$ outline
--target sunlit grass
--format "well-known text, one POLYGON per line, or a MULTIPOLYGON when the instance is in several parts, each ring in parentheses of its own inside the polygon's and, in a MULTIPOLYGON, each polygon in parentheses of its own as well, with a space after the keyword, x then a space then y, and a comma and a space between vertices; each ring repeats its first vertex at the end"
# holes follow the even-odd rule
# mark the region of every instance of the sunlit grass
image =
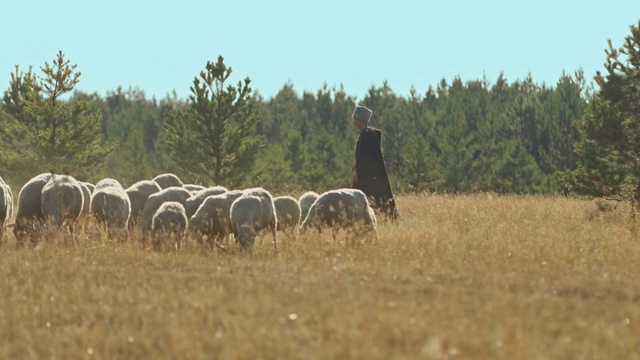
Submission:
POLYGON ((232 243, 226 251, 206 252, 189 243, 180 252, 151 250, 138 243, 138 233, 124 242, 110 240, 102 232, 72 244, 54 236, 35 248, 16 249, 13 237, 0 249, 0 271, 3 293, 3 309, 0 313, 0 358, 112 358, 121 359, 144 358, 245 358, 390 359, 394 358, 571 359, 582 358, 627 359, 640 358, 640 251, 637 231, 623 205, 611 211, 599 211, 593 202, 561 197, 477 195, 461 196, 431 195, 397 197, 401 218, 397 223, 379 222, 377 243, 345 247, 343 233, 334 241, 330 232, 301 236, 279 233, 279 254, 275 255, 267 234, 256 246, 256 256, 240 256, 232 243))

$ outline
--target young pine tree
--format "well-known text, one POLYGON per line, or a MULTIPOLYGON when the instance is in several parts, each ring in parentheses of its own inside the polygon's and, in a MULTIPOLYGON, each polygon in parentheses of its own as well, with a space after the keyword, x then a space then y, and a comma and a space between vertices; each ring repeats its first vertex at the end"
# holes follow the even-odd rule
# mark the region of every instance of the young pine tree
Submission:
POLYGON ((224 87, 233 70, 224 64, 223 57, 219 56, 217 62, 207 62, 205 70, 201 72, 199 77, 195 77, 191 88, 190 104, 184 109, 175 110, 168 114, 164 126, 167 133, 167 142, 179 174, 195 182, 235 187, 244 183, 254 166, 256 154, 265 141, 263 136, 255 135, 255 128, 261 114, 255 109, 251 99, 250 79, 247 77, 244 82, 239 81, 236 87, 231 85, 224 87))
POLYGON ((3 100, 4 114, 0 120, 0 155, 3 160, 0 164, 0 170, 19 180, 23 180, 38 173, 51 171, 59 173, 71 174, 80 178, 87 178, 97 173, 117 145, 110 143, 103 143, 102 138, 100 112, 90 112, 92 101, 64 101, 63 96, 71 92, 78 83, 81 73, 75 71, 76 65, 71 65, 60 50, 52 64, 46 63, 41 69, 43 76, 37 77, 31 73, 23 74, 17 72, 12 78, 10 89, 6 91, 3 100))
POLYGON ((610 41, 605 66, 607 74, 597 73, 595 79, 599 89, 589 103, 583 117, 575 123, 583 139, 575 146, 580 156, 577 169, 564 172, 561 176, 570 189, 575 193, 629 201, 636 208, 640 202, 640 118, 640 74, 638 70, 640 63, 640 20, 636 26, 630 26, 631 32, 620 49, 614 49, 610 41))

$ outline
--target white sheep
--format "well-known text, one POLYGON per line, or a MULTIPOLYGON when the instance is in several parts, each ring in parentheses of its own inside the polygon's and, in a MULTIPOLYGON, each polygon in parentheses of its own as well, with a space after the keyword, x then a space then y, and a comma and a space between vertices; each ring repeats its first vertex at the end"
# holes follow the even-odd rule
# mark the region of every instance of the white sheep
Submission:
POLYGON ((93 193, 101 189, 108 187, 113 187, 123 189, 123 188, 121 184, 118 180, 111 178, 104 178, 97 182, 92 192, 93 193))
POLYGON ((164 174, 158 175, 151 180, 155 181, 162 189, 165 189, 171 187, 183 187, 183 182, 174 174, 170 173, 166 173, 164 174))
POLYGON ((52 225, 59 229, 65 226, 69 233, 73 238, 75 227, 75 223, 82 211, 84 197, 80 183, 74 177, 67 175, 56 175, 52 176, 42 189, 41 196, 41 206, 46 225, 52 225))
POLYGON ((7 225, 10 220, 12 216, 13 206, 13 199, 10 187, 9 187, 0 176, 0 245, 4 244, 4 239, 7 225))
POLYGON ((84 201, 83 202, 83 207, 81 213, 83 217, 89 214, 90 210, 90 206, 92 190, 86 184, 88 183, 83 182, 79 182, 81 187, 84 201))
POLYGON ((162 203, 162 204, 155 213, 152 220, 153 240, 153 245, 156 249, 160 249, 171 240, 175 240, 178 249, 180 249, 185 230, 187 226, 187 218, 183 204, 175 201, 170 201, 162 203))
POLYGON ((299 226, 301 215, 301 209, 298 200, 290 196, 281 196, 273 198, 277 219, 277 227, 279 231, 291 229, 295 231, 299 226))
POLYGON ((184 184, 183 187, 193 193, 195 193, 201 190, 203 190, 207 187, 201 185, 195 184, 184 184))
POLYGON ((131 202, 126 192, 122 187, 112 186, 106 186, 100 187, 96 186, 96 189, 91 197, 90 212, 99 224, 105 226, 107 230, 111 230, 123 236, 126 231, 131 212, 131 202))
POLYGON ((189 219, 188 230, 192 237, 197 243, 202 244, 205 236, 212 248, 217 244, 218 240, 226 238, 232 233, 232 229, 230 219, 230 209, 233 202, 244 193, 240 190, 232 190, 221 194, 208 196, 189 219))
POLYGON ((150 195, 160 192, 163 189, 155 181, 149 180, 141 180, 128 187, 125 191, 129 198, 131 206, 131 210, 129 223, 130 228, 131 227, 136 225, 141 212, 144 207, 146 201, 150 195))
POLYGON ((232 203, 230 211, 230 218, 235 239, 240 245, 241 251, 246 251, 252 254, 256 236, 263 230, 268 229, 272 230, 274 250, 278 252, 276 235, 277 223, 276 213, 271 194, 267 191, 261 188, 252 188, 243 191, 243 195, 239 197, 232 203))
POLYGON ((301 195, 299 199, 299 202, 301 210, 301 214, 300 218, 303 222, 308 213, 310 208, 315 201, 319 196, 319 194, 313 191, 308 191, 301 195))
POLYGON ((196 192, 186 200, 185 207, 187 218, 191 218, 195 213, 202 203, 208 196, 221 194, 227 192, 228 189, 222 186, 215 186, 213 187, 205 188, 201 190, 196 192))
POLYGON ((30 239, 31 243, 35 243, 37 239, 37 235, 44 221, 44 218, 41 205, 41 197, 42 189, 52 176, 52 173, 43 173, 34 177, 22 186, 18 196, 16 216, 13 232, 19 247, 23 245, 26 239, 30 239))
POLYGON ((88 189, 89 187, 90 192, 93 192, 95 189, 95 184, 88 182, 84 181, 80 182, 87 187, 88 189))
POLYGON ((377 239, 375 214, 371 208, 365 195, 361 190, 355 189, 339 189, 325 192, 315 201, 311 207, 307 216, 300 227, 300 233, 303 233, 310 228, 314 228, 321 232, 323 227, 327 227, 332 228, 334 239, 339 229, 350 229, 355 230, 356 235, 367 238, 369 236, 377 239))
POLYGON ((144 233, 148 233, 151 229, 153 216, 158 209, 164 202, 175 201, 180 203, 184 206, 187 199, 192 195, 189 191, 181 187, 169 187, 151 195, 147 199, 138 219, 138 226, 142 231, 144 233))

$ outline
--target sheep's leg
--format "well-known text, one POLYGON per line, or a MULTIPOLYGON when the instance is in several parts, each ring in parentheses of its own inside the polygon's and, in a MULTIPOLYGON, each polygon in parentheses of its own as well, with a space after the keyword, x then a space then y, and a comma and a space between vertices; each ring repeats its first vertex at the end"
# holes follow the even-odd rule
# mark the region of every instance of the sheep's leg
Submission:
POLYGON ((274 226, 272 226, 272 234, 273 238, 274 250, 277 255, 278 251, 276 236, 276 227, 274 226))

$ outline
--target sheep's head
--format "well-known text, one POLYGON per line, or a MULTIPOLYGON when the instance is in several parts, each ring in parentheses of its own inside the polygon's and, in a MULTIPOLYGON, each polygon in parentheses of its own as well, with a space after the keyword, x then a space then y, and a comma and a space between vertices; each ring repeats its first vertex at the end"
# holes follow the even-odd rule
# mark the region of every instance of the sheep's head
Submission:
POLYGON ((257 235, 253 228, 249 226, 243 226, 238 229, 235 235, 237 243, 239 243, 241 252, 253 253, 253 249, 255 241, 257 235))

